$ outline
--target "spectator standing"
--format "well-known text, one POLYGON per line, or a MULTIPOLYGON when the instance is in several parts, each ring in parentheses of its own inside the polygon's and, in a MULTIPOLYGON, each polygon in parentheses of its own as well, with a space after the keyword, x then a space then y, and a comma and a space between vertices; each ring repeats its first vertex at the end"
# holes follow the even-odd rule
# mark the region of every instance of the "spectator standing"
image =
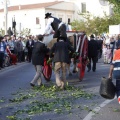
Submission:
POLYGON ((107 64, 110 64, 111 60, 112 54, 110 47, 110 45, 107 45, 106 57, 107 59, 107 64))
POLYGON ((26 47, 28 50, 28 61, 31 62, 32 52, 34 44, 34 40, 30 37, 32 36, 29 36, 29 39, 26 43, 26 47))
POLYGON ((103 48, 103 56, 104 64, 108 63, 107 62, 107 47, 104 43, 103 48))
POLYGON ((91 61, 93 64, 92 69, 94 73, 96 70, 96 65, 98 53, 99 48, 98 45, 97 41, 93 39, 95 38, 93 34, 90 36, 90 41, 88 43, 88 52, 89 64, 87 65, 88 69, 88 73, 91 69, 91 61))
POLYGON ((97 40, 99 49, 98 54, 98 58, 99 60, 102 56, 102 50, 103 42, 102 38, 98 37, 98 39, 97 40))
POLYGON ((4 58, 6 47, 6 45, 4 41, 3 42, 3 38, 4 37, 0 36, 0 69, 3 68, 4 58))
POLYGON ((16 36, 14 35, 11 36, 11 41, 13 42, 14 46, 13 52, 12 50, 11 52, 17 55, 17 48, 16 43, 17 39, 16 41, 16 36))
POLYGON ((22 36, 18 37, 18 40, 16 44, 17 46, 17 51, 18 55, 17 53, 18 61, 18 62, 22 62, 22 54, 23 50, 22 37, 20 37, 22 36))

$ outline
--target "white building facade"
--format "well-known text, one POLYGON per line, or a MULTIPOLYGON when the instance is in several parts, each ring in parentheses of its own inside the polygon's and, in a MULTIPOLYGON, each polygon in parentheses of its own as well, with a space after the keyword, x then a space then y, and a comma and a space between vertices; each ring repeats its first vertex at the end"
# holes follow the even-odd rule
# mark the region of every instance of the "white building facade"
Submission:
MULTIPOLYGON (((51 15, 60 19, 64 22, 66 23, 71 22, 76 19, 81 19, 81 16, 77 14, 80 13, 84 13, 88 12, 96 16, 104 16, 104 12, 108 15, 112 14, 111 13, 111 10, 109 5, 103 0, 71 0, 61 1, 57 0, 56 2, 55 0, 50 2, 32 4, 20 5, 12 6, 8 7, 8 19, 7 26, 12 28, 12 19, 16 18, 15 19, 16 23, 16 28, 18 32, 22 31, 23 29, 27 28, 31 30, 31 34, 38 34, 43 33, 47 21, 44 19, 45 15, 45 13, 49 12, 53 14, 51 15)), ((0 28, 4 29, 4 10, 2 9, 0 9, 0 28)))

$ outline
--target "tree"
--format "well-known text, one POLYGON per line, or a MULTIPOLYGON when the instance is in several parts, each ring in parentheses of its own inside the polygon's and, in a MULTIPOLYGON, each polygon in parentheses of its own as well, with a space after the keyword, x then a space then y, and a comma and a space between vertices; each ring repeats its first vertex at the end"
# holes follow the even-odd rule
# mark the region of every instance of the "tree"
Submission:
POLYGON ((94 16, 89 13, 84 14, 78 13, 83 19, 81 20, 75 20, 71 23, 73 30, 80 31, 84 31, 89 35, 93 33, 97 35, 100 34, 107 32, 106 33, 109 31, 109 25, 114 25, 114 24, 116 25, 120 23, 120 17, 116 15, 116 14, 112 16, 107 16, 109 15, 104 14, 104 17, 100 17, 94 16))
POLYGON ((113 7, 115 14, 119 14, 120 12, 120 0, 107 0, 105 1, 109 1, 109 3, 113 5, 114 9, 113 7))

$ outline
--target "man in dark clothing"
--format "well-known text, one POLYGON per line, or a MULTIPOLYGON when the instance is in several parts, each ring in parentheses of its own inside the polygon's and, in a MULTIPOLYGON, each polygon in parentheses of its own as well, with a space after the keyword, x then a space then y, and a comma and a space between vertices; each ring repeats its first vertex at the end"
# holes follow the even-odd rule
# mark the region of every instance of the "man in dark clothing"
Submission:
POLYGON ((98 58, 99 60, 102 56, 102 52, 103 40, 100 38, 99 37, 97 41, 99 49, 98 52, 98 58))
POLYGON ((43 35, 38 35, 37 38, 37 42, 35 42, 32 53, 32 64, 35 66, 36 74, 33 79, 30 83, 31 86, 35 86, 36 82, 38 82, 38 85, 41 86, 42 84, 42 67, 44 64, 44 60, 45 56, 49 51, 49 50, 42 41, 43 41, 43 35))
POLYGON ((52 28, 55 32, 53 38, 64 37, 68 38, 67 37, 66 30, 66 25, 61 21, 57 18, 51 16, 51 13, 46 13, 45 15, 45 19, 48 19, 47 25, 45 29, 45 33, 44 31, 45 35, 50 28, 51 26, 52 28))
POLYGON ((56 82, 57 86, 61 88, 62 89, 64 89, 64 86, 66 82, 66 66, 69 61, 69 51, 74 52, 74 49, 70 46, 68 42, 65 42, 66 38, 60 37, 58 38, 58 42, 55 43, 51 49, 50 56, 51 57, 52 57, 53 52, 54 54, 53 62, 55 63, 55 70, 56 82), (60 77, 60 70, 62 70, 62 77, 60 77))
POLYGON ((28 50, 28 61, 31 62, 32 52, 34 44, 34 39, 33 41, 30 35, 29 38, 29 39, 26 43, 26 47, 28 50))
POLYGON ((98 44, 96 40, 94 40, 94 35, 91 35, 90 37, 90 41, 88 43, 88 52, 89 64, 87 65, 88 69, 88 73, 91 69, 91 59, 93 63, 93 65, 92 69, 94 73, 96 70, 96 65, 98 53, 98 48, 99 50, 98 44))

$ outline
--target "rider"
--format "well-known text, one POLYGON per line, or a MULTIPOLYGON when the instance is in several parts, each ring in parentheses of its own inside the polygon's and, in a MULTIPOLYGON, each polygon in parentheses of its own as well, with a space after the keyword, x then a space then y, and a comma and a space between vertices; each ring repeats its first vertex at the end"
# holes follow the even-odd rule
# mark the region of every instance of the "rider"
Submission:
POLYGON ((63 37, 67 38, 66 29, 66 25, 61 21, 57 18, 51 16, 51 13, 46 13, 45 15, 45 19, 49 19, 48 20, 45 30, 44 34, 46 34, 48 30, 52 27, 52 28, 55 32, 53 38, 63 37))

